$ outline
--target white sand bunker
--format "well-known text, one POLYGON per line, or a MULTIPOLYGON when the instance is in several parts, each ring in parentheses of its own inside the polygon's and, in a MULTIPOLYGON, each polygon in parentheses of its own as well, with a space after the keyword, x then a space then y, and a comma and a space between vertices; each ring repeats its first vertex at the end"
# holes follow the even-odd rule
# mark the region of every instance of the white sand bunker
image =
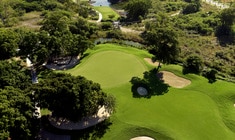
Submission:
POLYGON ((162 77, 161 77, 164 82, 164 83, 168 84, 173 87, 178 88, 182 88, 187 86, 191 84, 191 81, 187 79, 177 76, 174 74, 170 72, 166 71, 161 71, 157 74, 160 75, 162 75, 162 77))
POLYGON ((148 62, 150 64, 154 66, 158 66, 159 64, 159 62, 155 61, 154 63, 151 58, 144 58, 144 60, 148 62))
POLYGON ((148 92, 146 88, 142 87, 138 87, 137 90, 138 94, 142 96, 144 96, 148 94, 148 92))
POLYGON ((136 137, 129 140, 153 140, 155 139, 145 136, 139 136, 141 137, 136 137))

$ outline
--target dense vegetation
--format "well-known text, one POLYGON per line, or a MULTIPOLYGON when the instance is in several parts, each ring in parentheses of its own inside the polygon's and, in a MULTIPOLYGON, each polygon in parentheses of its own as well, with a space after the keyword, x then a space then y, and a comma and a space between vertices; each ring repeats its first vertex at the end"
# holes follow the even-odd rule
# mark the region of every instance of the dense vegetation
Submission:
POLYGON ((108 104, 108 100, 107 94, 102 91, 100 85, 92 82, 83 77, 79 76, 75 77, 68 74, 59 73, 57 74, 53 73, 45 76, 47 77, 42 80, 33 88, 36 94, 37 94, 35 98, 41 101, 40 107, 47 108, 53 112, 53 116, 58 116, 66 118, 73 121, 78 121, 85 117, 95 115, 100 107, 105 106, 113 111, 112 104, 108 104))

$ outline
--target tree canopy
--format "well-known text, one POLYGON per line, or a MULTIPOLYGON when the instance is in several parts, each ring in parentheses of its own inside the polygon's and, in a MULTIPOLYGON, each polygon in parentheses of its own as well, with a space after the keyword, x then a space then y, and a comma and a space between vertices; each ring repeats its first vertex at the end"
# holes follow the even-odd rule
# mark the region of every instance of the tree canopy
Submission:
POLYGON ((0 60, 8 59, 16 55, 18 47, 19 37, 13 30, 9 29, 0 29, 0 60))
POLYGON ((31 80, 29 75, 30 73, 22 66, 20 61, 16 61, 12 60, 11 61, 3 60, 5 61, 0 61, 0 88, 2 89, 8 86, 10 86, 24 90, 25 89, 31 84, 31 80))
POLYGON ((178 57, 180 52, 180 48, 178 46, 178 42, 176 33, 171 29, 169 28, 155 28, 145 32, 144 38, 150 46, 149 48, 150 52, 151 53, 155 56, 154 60, 159 60, 160 62, 169 64, 170 63, 174 62, 178 57))
POLYGON ((107 93, 103 92, 99 84, 86 79, 85 77, 79 76, 72 76, 68 74, 60 73, 52 73, 46 76, 48 77, 42 79, 34 88, 38 97, 41 101, 41 107, 47 108, 53 112, 53 115, 66 118, 73 121, 76 121, 88 116, 96 114, 99 108, 104 105, 111 108, 114 108, 112 104, 112 98, 108 98, 107 93))
POLYGON ((0 139, 5 140, 9 138, 14 139, 12 140, 20 139, 29 140, 31 137, 31 123, 33 107, 29 94, 26 93, 21 90, 12 87, 8 87, 0 91, 0 123, 0 139))
POLYGON ((133 21, 140 20, 142 16, 143 19, 147 14, 150 7, 151 9, 151 1, 149 0, 129 0, 125 6, 124 8, 127 12, 127 17, 128 19, 133 21))

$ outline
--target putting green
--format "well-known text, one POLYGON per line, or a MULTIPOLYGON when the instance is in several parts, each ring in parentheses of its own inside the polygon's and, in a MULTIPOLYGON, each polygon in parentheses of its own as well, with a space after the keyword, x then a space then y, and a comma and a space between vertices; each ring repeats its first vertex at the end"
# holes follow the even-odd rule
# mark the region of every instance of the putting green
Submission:
POLYGON ((109 51, 104 51, 95 53, 84 62, 83 61, 83 65, 79 66, 76 72, 71 72, 74 75, 80 75, 84 76, 88 79, 92 80, 101 84, 102 87, 107 88, 116 86, 129 82, 133 76, 141 76, 143 72, 147 70, 146 66, 137 57, 131 54, 124 52, 116 50, 113 50, 109 51))

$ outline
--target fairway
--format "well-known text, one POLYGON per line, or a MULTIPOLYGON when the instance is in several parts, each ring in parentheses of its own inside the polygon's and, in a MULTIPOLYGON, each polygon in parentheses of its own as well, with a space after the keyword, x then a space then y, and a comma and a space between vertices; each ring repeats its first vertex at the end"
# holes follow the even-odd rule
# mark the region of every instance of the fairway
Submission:
POLYGON ((93 8, 98 11, 102 14, 103 18, 102 20, 105 20, 103 21, 107 20, 116 20, 120 17, 119 14, 116 13, 113 9, 108 6, 94 6, 93 8), (110 19, 109 15, 110 16, 113 15, 115 16, 111 19, 110 19))
POLYGON ((132 96, 130 79, 135 76, 139 77, 143 77, 143 72, 148 71, 154 68, 154 66, 148 64, 144 59, 152 56, 145 51, 129 47, 125 47, 113 44, 101 44, 86 52, 87 56, 83 59, 79 65, 72 69, 65 71, 74 75, 82 75, 91 80, 100 83, 104 91, 115 96, 116 97, 117 107, 116 112, 110 117, 112 124, 106 132, 101 138, 103 140, 129 140, 132 138, 140 136, 147 136, 155 139, 156 140, 231 140, 235 139, 235 108, 233 104, 235 103, 235 84, 219 80, 212 84, 208 83, 208 80, 200 76, 192 74, 182 75, 182 67, 177 65, 162 65, 161 71, 165 71, 172 72, 176 75, 190 80, 191 84, 183 88, 168 87, 168 92, 163 95, 153 96, 150 98, 135 98, 132 96))

